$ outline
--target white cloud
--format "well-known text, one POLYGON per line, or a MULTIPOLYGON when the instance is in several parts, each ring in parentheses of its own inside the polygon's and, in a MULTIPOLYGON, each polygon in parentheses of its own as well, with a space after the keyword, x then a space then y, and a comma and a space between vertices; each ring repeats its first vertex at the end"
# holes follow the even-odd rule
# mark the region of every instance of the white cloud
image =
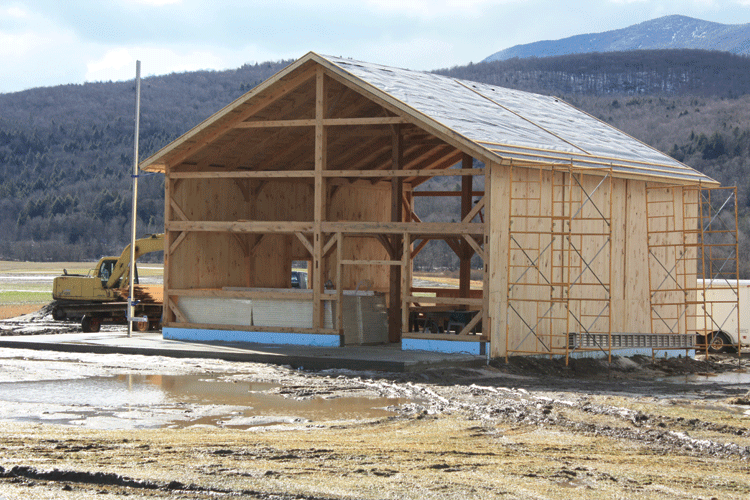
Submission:
POLYGON ((260 62, 285 58, 252 46, 241 47, 234 50, 201 46, 158 47, 154 46, 133 46, 129 47, 120 47, 108 50, 101 56, 90 60, 87 64, 86 81, 119 81, 132 79, 135 75, 135 60, 141 60, 142 76, 203 70, 219 70, 238 67, 248 62, 260 62))
POLYGON ((128 3, 140 5, 145 5, 149 6, 158 7, 169 5, 181 4, 183 0, 125 0, 125 3, 128 3))
POLYGON ((128 50, 124 48, 118 48, 107 52, 103 57, 97 60, 87 63, 87 67, 86 80, 103 80, 102 75, 111 75, 115 73, 119 73, 127 66, 134 66, 135 59, 131 56, 128 50))
POLYGON ((11 6, 0 9, 0 16, 13 18, 16 19, 24 19, 29 17, 29 12, 21 7, 19 6, 11 6))
POLYGON ((411 0, 365 0, 366 4, 375 9, 388 13, 410 15, 425 18, 434 18, 448 15, 463 16, 474 16, 482 13, 484 9, 502 4, 521 3, 526 0, 411 0))
POLYGON ((447 67, 454 63, 450 60, 455 48, 451 43, 441 40, 426 38, 413 38, 396 41, 379 41, 373 44, 359 47, 358 54, 351 57, 369 62, 381 63, 401 68, 423 70, 447 67))

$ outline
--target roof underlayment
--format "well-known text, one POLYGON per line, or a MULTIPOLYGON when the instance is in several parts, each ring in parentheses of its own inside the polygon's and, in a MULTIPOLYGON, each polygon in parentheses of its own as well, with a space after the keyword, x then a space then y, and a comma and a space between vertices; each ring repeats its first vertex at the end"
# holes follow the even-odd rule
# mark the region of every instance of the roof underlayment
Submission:
MULTIPOLYGON (((277 76, 292 72, 307 62, 315 61, 340 74, 354 85, 393 102, 418 125, 420 121, 441 125, 469 141, 475 151, 487 152, 486 158, 497 158, 498 163, 513 162, 520 165, 538 165, 543 168, 572 165, 579 168, 607 169, 611 166, 615 175, 653 178, 668 182, 719 184, 711 178, 574 107, 557 98, 452 78, 435 74, 395 68, 331 56, 322 56, 311 52, 280 72, 277 76)), ((143 162, 142 167, 148 170, 164 171, 164 161, 169 162, 169 157, 220 125, 222 118, 250 103, 258 89, 267 87, 263 84, 246 94, 143 162)))
POLYGON ((464 81, 436 74, 400 69, 331 56, 320 56, 338 67, 503 158, 530 162, 568 164, 584 167, 613 167, 614 171, 630 174, 646 174, 683 180, 716 183, 712 179, 557 98, 468 81, 464 81))

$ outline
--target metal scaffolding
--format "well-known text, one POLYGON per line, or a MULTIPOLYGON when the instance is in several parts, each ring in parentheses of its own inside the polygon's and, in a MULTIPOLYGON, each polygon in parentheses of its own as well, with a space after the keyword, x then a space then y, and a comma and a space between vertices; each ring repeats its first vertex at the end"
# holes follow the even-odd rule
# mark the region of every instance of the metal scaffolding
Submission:
POLYGON ((651 327, 651 333, 698 335, 697 347, 708 350, 712 342, 727 341, 717 333, 734 321, 739 324, 739 301, 738 280, 739 274, 736 187, 705 188, 700 186, 672 186, 654 185, 647 187, 647 217, 651 327))
POLYGON ((513 354, 565 355, 566 359, 574 351, 601 351, 611 357, 611 308, 612 172, 611 168, 583 170, 570 165, 548 170, 510 167, 508 275, 506 338, 506 357, 513 354), (511 336, 511 325, 523 324, 521 335, 511 336))

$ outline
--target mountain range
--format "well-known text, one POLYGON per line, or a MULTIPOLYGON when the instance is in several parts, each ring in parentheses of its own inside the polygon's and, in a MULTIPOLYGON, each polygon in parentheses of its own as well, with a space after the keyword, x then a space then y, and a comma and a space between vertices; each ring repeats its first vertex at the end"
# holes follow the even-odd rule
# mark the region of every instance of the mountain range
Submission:
POLYGON ((649 49, 698 49, 727 52, 744 55, 750 54, 750 24, 729 25, 711 22, 678 15, 670 15, 620 29, 599 33, 578 35, 558 40, 550 40, 518 45, 497 52, 484 59, 482 62, 519 58, 542 57, 598 52, 614 52, 649 49))

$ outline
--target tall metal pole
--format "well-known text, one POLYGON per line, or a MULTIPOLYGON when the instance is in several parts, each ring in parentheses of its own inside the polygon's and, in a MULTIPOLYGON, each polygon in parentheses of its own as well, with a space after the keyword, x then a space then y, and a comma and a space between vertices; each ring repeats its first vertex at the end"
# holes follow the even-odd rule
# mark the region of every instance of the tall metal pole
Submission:
POLYGON ((140 60, 136 61, 136 100, 135 123, 134 145, 133 166, 132 179, 133 183, 132 196, 131 229, 130 258, 128 303, 127 310, 128 337, 131 337, 134 314, 133 302, 134 298, 135 270, 135 252, 137 209, 138 172, 139 162, 139 133, 140 111, 140 60))

